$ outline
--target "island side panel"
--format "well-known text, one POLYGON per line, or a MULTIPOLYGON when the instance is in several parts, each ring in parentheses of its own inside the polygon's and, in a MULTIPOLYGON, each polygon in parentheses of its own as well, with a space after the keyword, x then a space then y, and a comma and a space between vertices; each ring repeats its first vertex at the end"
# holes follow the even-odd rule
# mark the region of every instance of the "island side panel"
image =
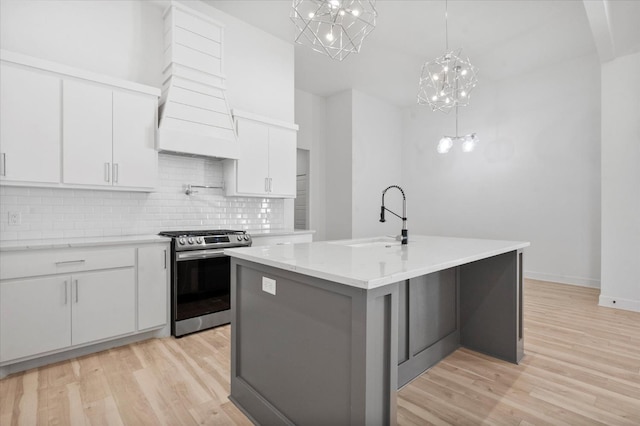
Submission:
POLYGON ((397 285, 368 291, 234 258, 232 264, 232 346, 231 399, 257 424, 395 424, 395 392, 397 352, 390 347, 397 348, 397 311, 397 285), (275 280, 275 296, 262 290, 262 277, 275 280))
POLYGON ((399 347, 398 388, 403 386, 434 365, 459 347, 459 288, 457 268, 451 268, 411 279, 400 284, 401 306, 400 305, 399 340, 404 343, 399 347))
POLYGON ((523 355, 522 300, 522 250, 517 250, 460 266, 460 314, 461 328, 460 341, 461 345, 470 349, 514 363, 519 363, 523 355))

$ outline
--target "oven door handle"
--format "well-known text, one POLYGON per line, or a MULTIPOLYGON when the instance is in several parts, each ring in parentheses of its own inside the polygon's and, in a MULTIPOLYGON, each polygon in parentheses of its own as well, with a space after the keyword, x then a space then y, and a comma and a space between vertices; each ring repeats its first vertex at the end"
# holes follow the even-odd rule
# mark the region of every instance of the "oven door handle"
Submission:
POLYGON ((226 257, 223 250, 196 250, 198 251, 185 252, 176 254, 176 261, 183 261, 197 259, 201 259, 221 257, 226 257))

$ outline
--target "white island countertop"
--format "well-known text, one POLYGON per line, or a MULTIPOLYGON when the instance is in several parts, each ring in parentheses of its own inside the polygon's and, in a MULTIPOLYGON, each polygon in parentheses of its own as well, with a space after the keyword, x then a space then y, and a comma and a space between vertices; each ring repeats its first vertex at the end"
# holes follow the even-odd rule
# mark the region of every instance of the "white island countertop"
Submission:
POLYGON ((306 243, 287 245, 225 249, 225 253, 233 257, 306 275, 365 289, 370 289, 461 265, 527 247, 531 244, 526 242, 429 236, 410 235, 408 244, 403 246, 392 237, 385 237, 306 243))

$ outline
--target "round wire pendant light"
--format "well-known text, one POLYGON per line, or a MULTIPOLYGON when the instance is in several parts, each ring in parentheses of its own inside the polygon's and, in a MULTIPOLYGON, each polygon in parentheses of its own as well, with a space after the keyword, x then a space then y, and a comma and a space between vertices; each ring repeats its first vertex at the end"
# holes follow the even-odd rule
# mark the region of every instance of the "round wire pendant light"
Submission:
POLYGON ((433 111, 438 110, 447 113, 454 107, 468 105, 471 91, 477 84, 477 68, 471 64, 468 58, 461 58, 460 50, 448 52, 434 60, 425 62, 422 68, 417 96, 419 105, 429 105, 433 111))
POLYGON ((296 32, 295 43, 307 45, 317 52, 323 53, 334 59, 341 61, 351 53, 358 53, 365 37, 375 28, 377 15, 375 7, 375 0, 293 0, 293 6, 290 18, 296 26, 296 32))

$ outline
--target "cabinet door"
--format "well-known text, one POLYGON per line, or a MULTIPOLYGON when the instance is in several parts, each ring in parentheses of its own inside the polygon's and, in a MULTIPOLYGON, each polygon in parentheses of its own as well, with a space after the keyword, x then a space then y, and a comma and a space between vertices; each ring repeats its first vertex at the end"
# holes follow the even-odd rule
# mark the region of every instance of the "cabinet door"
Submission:
POLYGON ((1 119, 0 132, 0 179, 4 180, 52 183, 60 183, 60 143, 61 109, 60 105, 61 79, 52 76, 18 68, 9 64, 2 64, 0 68, 0 115, 1 119))
POLYGON ((6 361, 38 354, 66 347, 71 344, 71 309, 70 276, 61 277, 53 277, 19 280, 0 283, 0 361, 6 361))
POLYGON ((63 86, 63 182, 75 184, 111 185, 112 139, 112 93, 110 89, 87 83, 65 80, 63 86))
POLYGON ((268 143, 269 133, 269 129, 267 125, 250 120, 238 119, 238 136, 240 148, 240 155, 237 161, 237 189, 238 193, 251 194, 266 194, 267 190, 269 151, 268 143))
POLYGON ((72 293, 73 297, 72 306, 72 344, 76 345, 130 333, 135 330, 135 273, 134 268, 123 268, 121 269, 81 273, 72 275, 72 293))
POLYGON ((113 91, 113 184, 118 186, 145 187, 153 188, 156 184, 158 155, 155 146, 157 98, 153 96, 136 93, 120 91, 113 91))
POLYGON ((292 130, 276 127, 269 127, 269 176, 271 180, 270 191, 272 195, 284 196, 288 197, 295 198, 296 194, 296 132, 292 130))
POLYGON ((167 246, 149 246, 138 248, 138 324, 138 330, 141 330, 166 325, 168 316, 168 261, 167 257, 168 251, 167 246))

